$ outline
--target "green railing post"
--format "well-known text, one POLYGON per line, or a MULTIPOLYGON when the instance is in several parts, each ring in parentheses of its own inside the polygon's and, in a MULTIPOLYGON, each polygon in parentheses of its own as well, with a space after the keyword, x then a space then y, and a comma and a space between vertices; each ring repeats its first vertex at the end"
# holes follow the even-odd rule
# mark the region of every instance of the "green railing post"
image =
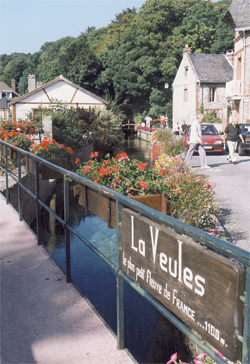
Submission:
POLYGON ((21 181, 21 155, 19 151, 18 154, 18 204, 19 220, 21 221, 23 220, 22 215, 22 190, 20 185, 21 181))
POLYGON ((66 250, 66 279, 67 283, 70 283, 71 281, 71 266, 70 247, 70 235, 67 225, 69 222, 69 191, 68 180, 64 178, 64 226, 65 241, 66 247, 65 252, 66 250))
MULTIPOLYGON (((116 275, 117 287, 117 345, 119 350, 125 349, 124 336, 124 326, 125 328, 124 319, 124 281, 121 275, 116 275)), ((123 206, 120 202, 116 201, 116 218, 117 240, 116 244, 117 248, 117 254, 118 272, 122 270, 122 236, 121 215, 123 206)))
POLYGON ((4 146, 5 150, 5 173, 6 177, 5 175, 6 179, 6 204, 9 204, 9 196, 8 181, 8 158, 7 151, 8 153, 7 145, 4 146))
POLYGON ((36 190, 36 221, 37 233, 37 237, 38 245, 41 245, 41 207, 38 200, 40 199, 40 193, 39 174, 39 163, 40 162, 36 161, 36 172, 35 176, 36 190))

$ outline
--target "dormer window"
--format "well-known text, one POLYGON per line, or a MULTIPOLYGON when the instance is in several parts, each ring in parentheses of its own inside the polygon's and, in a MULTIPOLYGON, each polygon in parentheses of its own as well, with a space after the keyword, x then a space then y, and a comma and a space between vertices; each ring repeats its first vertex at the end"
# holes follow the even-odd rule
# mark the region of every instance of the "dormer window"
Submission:
POLYGON ((185 67, 184 70, 184 75, 187 76, 188 72, 188 67, 185 67))

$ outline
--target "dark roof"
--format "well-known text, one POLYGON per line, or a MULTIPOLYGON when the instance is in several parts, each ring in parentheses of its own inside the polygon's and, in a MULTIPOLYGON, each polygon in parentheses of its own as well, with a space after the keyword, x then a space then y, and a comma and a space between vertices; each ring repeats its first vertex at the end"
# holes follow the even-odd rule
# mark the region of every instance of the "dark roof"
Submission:
POLYGON ((200 82, 205 83, 224 83, 233 80, 233 69, 227 60, 224 55, 216 54, 189 53, 188 54, 193 65, 195 71, 200 82))
POLYGON ((222 21, 226 23, 227 25, 233 29, 237 29, 235 28, 241 29, 250 28, 250 1, 248 0, 232 0, 232 1, 228 9, 224 15, 222 19, 222 21))
POLYGON ((7 97, 6 96, 0 99, 0 109, 7 109, 8 107, 7 97))

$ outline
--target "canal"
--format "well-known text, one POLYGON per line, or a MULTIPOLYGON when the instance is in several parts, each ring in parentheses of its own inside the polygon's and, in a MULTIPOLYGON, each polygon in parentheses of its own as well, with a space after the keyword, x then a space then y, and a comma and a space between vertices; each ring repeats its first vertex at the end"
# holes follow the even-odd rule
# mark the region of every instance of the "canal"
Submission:
MULTIPOLYGON (((125 345, 138 362, 151 364, 166 363, 174 352, 178 352, 178 357, 185 361, 189 362, 191 358, 189 347, 185 344, 185 336, 125 282, 125 345)), ((71 257, 72 279, 84 298, 88 300, 110 328, 116 334, 117 329, 116 304, 116 278, 113 270, 76 237, 71 235, 71 257)), ((73 185, 70 191, 70 224, 91 243, 92 243, 112 261, 116 264, 116 229, 110 229, 104 221, 87 211, 78 204, 78 199, 73 194, 73 185)), ((51 214, 43 209, 42 214, 43 233, 42 238, 43 243, 62 270, 66 271, 65 249, 64 230, 51 214)), ((131 158, 136 158, 144 162, 150 162, 150 153, 149 142, 130 137, 125 142, 123 149, 131 158)), ((63 210, 62 186, 59 182, 49 200, 50 208, 58 213, 63 210)))

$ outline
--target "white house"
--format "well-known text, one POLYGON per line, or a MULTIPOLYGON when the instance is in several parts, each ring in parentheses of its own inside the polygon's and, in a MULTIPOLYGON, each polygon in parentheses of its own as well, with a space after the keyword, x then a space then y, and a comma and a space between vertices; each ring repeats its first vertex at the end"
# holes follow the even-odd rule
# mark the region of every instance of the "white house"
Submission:
POLYGON ((214 111, 216 116, 220 118, 225 125, 227 120, 226 82, 233 80, 233 68, 226 56, 219 54, 212 54, 192 53, 190 48, 186 45, 183 51, 183 58, 179 67, 172 86, 173 88, 173 127, 176 131, 182 124, 184 120, 187 124, 191 124, 197 114, 202 109, 204 113, 214 111))
POLYGON ((53 100, 61 101, 71 107, 88 109, 94 107, 103 108, 107 106, 108 102, 83 88, 75 84, 64 77, 62 75, 43 85, 37 87, 34 76, 30 75, 28 80, 29 84, 29 92, 26 94, 17 98, 11 102, 12 112, 12 120, 14 121, 27 119, 29 114, 35 115, 39 108, 47 108, 53 100))

